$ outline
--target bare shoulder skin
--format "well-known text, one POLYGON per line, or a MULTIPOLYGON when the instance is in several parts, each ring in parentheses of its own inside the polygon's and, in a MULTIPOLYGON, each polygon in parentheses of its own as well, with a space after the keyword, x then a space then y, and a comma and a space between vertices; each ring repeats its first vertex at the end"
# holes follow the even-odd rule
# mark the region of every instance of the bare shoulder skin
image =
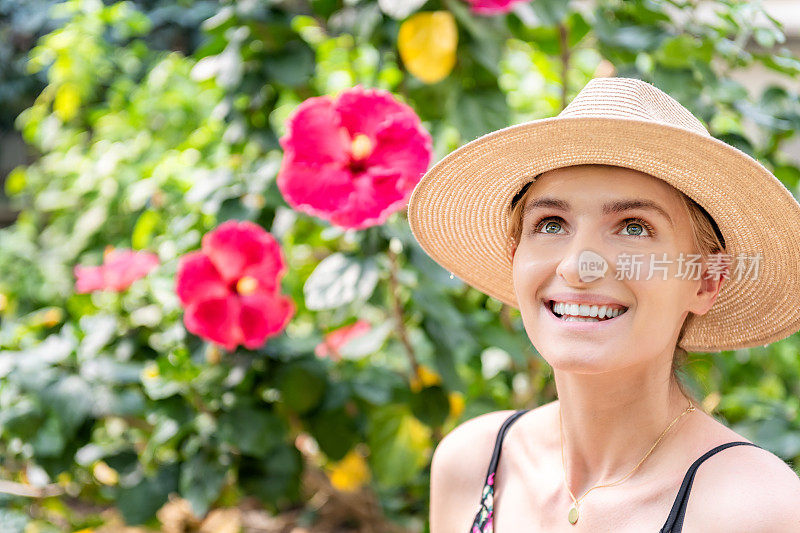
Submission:
POLYGON ((504 420, 513 414, 514 410, 504 410, 484 414, 463 422, 444 437, 434 451, 431 467, 430 494, 430 519, 431 533, 466 533, 469 529, 480 504, 481 492, 493 450, 497 433, 504 420))
POLYGON ((725 450, 705 461, 698 470, 687 505, 686 522, 685 532, 702 531, 718 531, 749 533, 790 533, 800 531, 800 477, 779 457, 766 450, 748 446, 736 446, 725 450))

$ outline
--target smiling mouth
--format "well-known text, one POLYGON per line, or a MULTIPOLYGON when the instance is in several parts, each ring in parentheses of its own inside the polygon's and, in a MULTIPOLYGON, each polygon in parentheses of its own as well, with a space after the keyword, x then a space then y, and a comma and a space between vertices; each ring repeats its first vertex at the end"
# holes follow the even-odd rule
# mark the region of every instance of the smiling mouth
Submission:
MULTIPOLYGON (((596 306, 599 309, 595 310, 595 317, 589 316, 591 312, 587 314, 582 313, 577 315, 564 314, 560 314, 555 311, 554 306, 555 302, 552 300, 548 300, 545 305, 551 313, 559 319, 566 322, 600 322, 611 321, 623 315, 628 309, 627 307, 623 307, 621 311, 613 310, 612 316, 605 316, 606 313, 603 313, 603 318, 598 317, 598 311, 604 311, 603 306, 596 306)), ((595 307, 595 306, 590 306, 590 308, 595 307)))

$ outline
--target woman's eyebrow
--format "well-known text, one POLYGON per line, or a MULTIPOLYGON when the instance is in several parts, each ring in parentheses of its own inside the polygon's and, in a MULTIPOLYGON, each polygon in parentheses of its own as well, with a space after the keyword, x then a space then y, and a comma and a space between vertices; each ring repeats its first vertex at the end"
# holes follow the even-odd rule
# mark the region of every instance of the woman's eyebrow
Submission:
MULTIPOLYGON (((658 204, 650 200, 634 199, 622 199, 605 203, 602 207, 602 213, 605 215, 625 212, 636 209, 649 210, 657 213, 664 217, 674 229, 674 223, 667 211, 658 204)), ((523 213, 523 217, 529 212, 538 208, 550 208, 563 211, 570 211, 571 207, 567 201, 556 198, 544 196, 531 200, 525 208, 523 213)))

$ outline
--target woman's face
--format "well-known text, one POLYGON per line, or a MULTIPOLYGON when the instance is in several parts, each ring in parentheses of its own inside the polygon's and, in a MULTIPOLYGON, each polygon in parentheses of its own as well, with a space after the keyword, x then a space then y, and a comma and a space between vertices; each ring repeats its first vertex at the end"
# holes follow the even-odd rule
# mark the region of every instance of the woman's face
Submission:
MULTIPOLYGON (((582 165, 556 169, 545 173, 532 184, 524 215, 521 238, 513 260, 513 280, 525 328, 533 344, 551 366, 563 370, 589 374, 609 371, 641 363, 650 358, 671 357, 679 331, 689 311, 702 315, 712 306, 721 282, 702 280, 703 272, 687 270, 687 263, 697 251, 694 247, 689 215, 677 191, 664 181, 631 169, 599 165, 582 165), (550 300, 568 303, 584 301, 591 314, 592 305, 612 304, 614 308, 628 308, 618 316, 600 321, 569 321, 557 317, 550 309, 550 300), (601 265, 603 260, 609 265, 602 277, 592 277, 592 266, 601 265)), ((582 314, 587 308, 559 307, 565 315, 582 314)))

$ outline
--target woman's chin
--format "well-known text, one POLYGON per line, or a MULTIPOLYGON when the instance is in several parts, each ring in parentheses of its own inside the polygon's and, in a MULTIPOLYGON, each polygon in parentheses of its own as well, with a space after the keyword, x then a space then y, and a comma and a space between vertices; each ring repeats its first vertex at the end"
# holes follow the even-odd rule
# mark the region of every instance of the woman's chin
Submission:
POLYGON ((593 374, 611 371, 618 367, 618 363, 612 360, 612 357, 618 357, 618 353, 607 353, 604 351, 599 351, 595 348, 591 350, 582 350, 576 351, 563 348, 555 348, 550 351, 545 350, 540 352, 547 363, 555 370, 566 372, 585 374, 593 374))

